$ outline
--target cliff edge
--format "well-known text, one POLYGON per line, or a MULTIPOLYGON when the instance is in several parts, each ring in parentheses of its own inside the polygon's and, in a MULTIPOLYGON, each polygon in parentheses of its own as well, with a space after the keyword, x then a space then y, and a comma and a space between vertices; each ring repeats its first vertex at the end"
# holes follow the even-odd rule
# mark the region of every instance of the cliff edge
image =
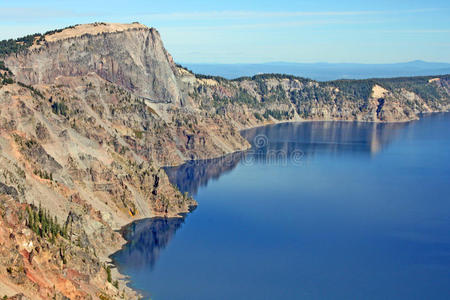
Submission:
POLYGON ((95 23, 94 24, 78 25, 44 35, 36 38, 33 44, 28 50, 6 58, 5 63, 16 76, 17 80, 26 84, 51 84, 60 76, 82 76, 91 73, 95 73, 105 80, 127 89, 138 96, 161 102, 170 102, 179 103, 183 100, 173 71, 175 67, 172 59, 165 49, 157 30, 140 24, 125 24, 95 23))
POLYGON ((0 293, 9 296, 20 293, 31 299, 66 298, 108 299, 135 298, 139 296, 126 287, 124 279, 109 264, 109 255, 120 248, 125 241, 116 230, 137 219, 158 216, 178 216, 189 211, 196 203, 190 195, 182 194, 169 180, 163 166, 180 164, 188 160, 210 158, 247 149, 250 145, 239 133, 240 129, 278 122, 314 120, 343 120, 381 122, 397 122, 417 119, 423 112, 448 111, 450 107, 450 75, 388 79, 344 80, 321 82, 286 75, 268 74, 231 80, 194 74, 175 63, 164 47, 158 32, 141 24, 121 24, 93 23, 0 42, 0 225, 0 250, 3 254, 0 269, 0 293))

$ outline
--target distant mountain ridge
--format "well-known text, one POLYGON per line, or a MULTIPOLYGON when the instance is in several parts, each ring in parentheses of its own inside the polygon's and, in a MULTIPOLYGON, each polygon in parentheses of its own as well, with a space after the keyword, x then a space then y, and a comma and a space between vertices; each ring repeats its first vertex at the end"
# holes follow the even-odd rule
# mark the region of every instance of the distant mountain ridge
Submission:
MULTIPOLYGON (((374 122, 399 122, 417 120, 422 113, 450 112, 450 75, 440 75, 383 79, 319 81, 281 74, 266 74, 232 80, 219 77, 197 75, 176 64, 165 48, 157 30, 138 24, 120 24, 98 22, 67 27, 12 40, 0 41, 0 204, 0 254, 0 295, 18 296, 10 299, 48 299, 51 294, 57 299, 140 299, 139 295, 126 285, 126 279, 110 266, 110 255, 126 242, 117 230, 127 224, 141 218, 179 216, 190 211, 196 204, 195 200, 172 184, 164 167, 178 165, 186 161, 215 158, 249 149, 252 145, 240 134, 241 130, 279 122, 317 120, 332 120, 374 122)), ((189 167, 183 171, 194 179, 205 175, 214 178, 218 169, 232 168, 238 158, 227 156, 225 167, 217 163, 215 171, 191 174, 189 167)), ((155 229, 172 229, 180 225, 161 222, 155 229)), ((149 234, 148 238, 164 239, 170 236, 149 234)), ((292 73, 285 66, 277 73, 292 73)), ((287 145, 275 150, 290 151, 287 145)))
POLYGON ((229 79, 233 79, 246 76, 253 76, 259 74, 267 73, 288 74, 312 79, 320 81, 324 81, 342 79, 360 79, 411 76, 445 75, 450 73, 450 63, 428 62, 418 60, 403 63, 381 64, 336 63, 302 63, 276 62, 249 64, 222 64, 182 63, 182 65, 199 74, 219 76, 229 79))

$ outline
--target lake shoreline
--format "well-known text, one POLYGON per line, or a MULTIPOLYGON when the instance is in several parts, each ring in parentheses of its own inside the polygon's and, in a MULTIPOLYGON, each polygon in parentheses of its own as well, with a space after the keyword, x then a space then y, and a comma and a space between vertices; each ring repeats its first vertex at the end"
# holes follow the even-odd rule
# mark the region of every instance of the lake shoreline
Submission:
MULTIPOLYGON (((115 231, 120 233, 124 240, 124 242, 119 249, 115 249, 108 257, 111 263, 119 276, 119 280, 123 281, 128 287, 139 293, 143 292, 133 286, 132 281, 128 275, 123 275, 120 271, 117 263, 114 261, 113 256, 125 249, 130 240, 124 236, 124 231, 135 223, 147 220, 164 219, 170 220, 171 219, 184 219, 198 206, 194 206, 187 212, 172 216, 163 215, 155 215, 151 217, 147 217, 139 218, 123 226, 115 231)), ((409 123, 422 120, 423 116, 428 116, 443 113, 450 113, 448 112, 430 112, 421 114, 419 119, 414 119, 406 121, 384 122, 365 121, 345 120, 330 120, 326 119, 318 120, 286 120, 264 124, 260 124, 239 130, 240 135, 243 131, 275 125, 294 123, 338 122, 347 123, 381 124, 402 123, 409 123)), ((238 153, 243 153, 252 148, 251 146, 244 150, 235 151, 221 155, 197 160, 187 160, 182 163, 172 166, 165 166, 162 168, 178 167, 190 162, 199 161, 207 161, 216 159, 238 153)))

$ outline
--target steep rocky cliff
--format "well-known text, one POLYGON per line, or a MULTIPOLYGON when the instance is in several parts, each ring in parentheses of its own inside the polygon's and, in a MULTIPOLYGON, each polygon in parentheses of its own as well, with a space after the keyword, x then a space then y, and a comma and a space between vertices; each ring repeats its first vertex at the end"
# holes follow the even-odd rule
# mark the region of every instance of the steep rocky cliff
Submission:
MULTIPOLYGON (((423 112, 449 110, 449 76, 351 81, 320 82, 283 75, 263 75, 230 81, 221 78, 196 75, 175 64, 165 49, 157 31, 139 24, 116 24, 96 23, 75 26, 0 44, 0 67, 0 194, 3 200, 0 239, 0 251, 16 257, 0 266, 0 292, 9 295, 20 292, 33 299, 46 299, 50 293, 62 297, 101 298, 122 296, 111 284, 102 285, 106 278, 103 266, 112 252, 120 248, 124 241, 115 230, 136 219, 157 216, 175 216, 189 211, 196 203, 192 198, 179 192, 169 181, 163 166, 179 164, 187 160, 210 158, 249 148, 249 144, 239 133, 240 129, 276 122, 326 119, 384 122, 414 120, 423 112), (49 236, 60 246, 50 246, 41 234, 45 227, 42 223, 30 233, 29 217, 18 219, 5 218, 7 210, 20 211, 40 205, 58 219, 61 226, 67 226, 68 232, 64 238, 57 231, 49 236), (42 263, 48 255, 57 255, 63 245, 70 253, 62 264, 61 254, 49 264, 42 263), (19 245, 28 239, 47 249, 42 251, 19 245), (7 268, 20 258, 26 265, 18 270, 7 268), (68 280, 67 284, 51 286, 50 282, 56 278, 68 280), (53 275, 43 282, 34 278, 46 272, 53 275), (93 269, 75 268, 84 259, 93 269), (20 229, 20 237, 9 237, 15 228, 20 229), (74 269, 81 277, 73 281, 74 269), (74 294, 72 284, 81 294, 74 294)), ((112 281, 121 278, 113 271, 112 281)), ((127 289, 130 298, 137 296, 127 289)), ((119 279, 119 288, 125 283, 119 279)))
POLYGON ((450 75, 421 77, 382 79, 354 80, 341 80, 329 82, 320 82, 286 75, 266 74, 255 76, 251 78, 242 78, 230 81, 219 77, 197 76, 196 84, 190 91, 189 97, 197 102, 200 108, 211 113, 216 113, 234 121, 245 127, 251 127, 256 124, 286 121, 319 120, 336 120, 382 122, 391 122, 408 121, 418 119, 420 114, 433 112, 446 111, 450 109, 450 75))
POLYGON ((174 66, 172 59, 163 46, 161 39, 156 29, 137 24, 124 25, 118 24, 97 23, 89 25, 80 25, 58 32, 42 36, 29 50, 18 55, 9 56, 4 62, 17 77, 17 80, 27 84, 52 84, 59 76, 81 76, 94 72, 107 81, 123 87, 140 96, 152 99, 156 101, 181 103, 182 99, 173 71, 174 66))
MULTIPOLYGON (((96 252, 96 247, 89 246, 89 241, 85 240, 84 230, 79 231, 78 224, 75 215, 71 215, 72 220, 64 225, 56 226, 54 221, 50 221, 51 212, 14 201, 10 195, 0 195, 0 205, 2 213, 0 217, 0 261, 1 265, 0 280, 0 289, 2 297, 15 295, 12 299, 115 299, 133 299, 138 297, 137 293, 133 291, 125 285, 123 280, 116 281, 119 276, 116 271, 99 259, 96 252)), ((98 240, 103 242, 121 244, 119 235, 106 228, 97 227, 98 240)))
MULTIPOLYGON (((0 192, 16 202, 43 207, 59 218, 59 223, 70 226, 68 247, 73 250, 66 264, 56 265, 62 276, 67 276, 69 270, 83 255, 82 249, 93 249, 95 264, 103 264, 109 260, 109 255, 123 246, 124 240, 116 230, 136 219, 157 216, 175 216, 189 211, 197 203, 188 195, 183 195, 169 181, 161 166, 179 164, 189 159, 221 155, 248 147, 248 143, 241 137, 234 126, 223 117, 200 112, 186 101, 185 84, 171 58, 164 48, 156 30, 137 24, 126 25, 97 23, 77 26, 33 37, 32 42, 28 47, 1 58, 0 73, 0 192)), ((19 282, 14 282, 15 275, 6 270, 7 264, 0 271, 8 288, 0 284, 0 293, 11 295, 15 292, 21 292, 31 299, 48 297, 42 291, 72 298, 71 290, 59 285, 55 287, 33 279, 32 273, 37 269, 49 273, 53 265, 40 265, 41 254, 36 254, 28 267, 22 270, 26 276, 19 282)), ((118 291, 104 290, 101 281, 94 281, 104 268, 100 268, 94 272, 82 273, 85 283, 78 286, 83 295, 97 298, 101 295, 120 296, 118 291)), ((25 220, 3 223, 11 230, 29 221, 25 220)), ((123 287, 123 282, 114 270, 112 281, 119 279, 118 285, 123 287)), ((0 244, 0 250, 8 252, 7 243, 0 244)), ((188 80, 196 79, 190 74, 188 80)))

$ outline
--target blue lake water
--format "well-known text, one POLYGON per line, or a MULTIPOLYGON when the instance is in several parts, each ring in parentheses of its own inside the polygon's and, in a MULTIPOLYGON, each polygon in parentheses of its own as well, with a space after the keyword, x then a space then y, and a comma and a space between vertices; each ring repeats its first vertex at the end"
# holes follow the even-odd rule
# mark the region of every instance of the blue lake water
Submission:
POLYGON ((126 235, 130 242, 124 249, 114 255, 120 271, 131 277, 131 285, 155 300, 272 299, 450 299, 450 114, 435 114, 414 122, 394 124, 381 124, 346 122, 315 122, 279 124, 249 130, 242 133, 254 145, 250 151, 212 160, 195 162, 167 170, 169 177, 181 190, 190 192, 199 203, 199 207, 183 219, 150 219, 137 222, 127 228, 126 235))

